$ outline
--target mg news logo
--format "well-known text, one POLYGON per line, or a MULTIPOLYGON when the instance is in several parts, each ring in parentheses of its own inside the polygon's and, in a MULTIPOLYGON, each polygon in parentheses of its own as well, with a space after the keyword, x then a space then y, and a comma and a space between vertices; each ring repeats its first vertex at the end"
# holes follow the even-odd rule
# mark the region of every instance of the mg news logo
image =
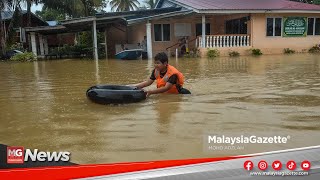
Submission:
POLYGON ((10 164, 21 164, 25 162, 26 161, 30 160, 35 162, 36 161, 41 161, 39 162, 47 161, 51 162, 52 161, 62 161, 66 162, 70 160, 70 152, 49 152, 39 151, 38 149, 34 149, 33 151, 29 149, 26 149, 24 152, 24 147, 16 147, 11 146, 13 147, 7 147, 7 163, 10 164))

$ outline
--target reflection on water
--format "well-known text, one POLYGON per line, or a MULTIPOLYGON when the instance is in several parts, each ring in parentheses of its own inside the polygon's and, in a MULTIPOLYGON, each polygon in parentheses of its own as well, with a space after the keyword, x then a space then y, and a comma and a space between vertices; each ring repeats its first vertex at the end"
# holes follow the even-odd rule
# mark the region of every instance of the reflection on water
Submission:
POLYGON ((72 152, 72 161, 78 163, 98 163, 189 158, 220 156, 214 153, 208 154, 201 149, 203 144, 202 137, 205 132, 224 132, 229 134, 233 132, 251 132, 255 134, 264 132, 289 134, 293 136, 302 132, 304 136, 313 137, 308 139, 296 136, 292 144, 259 148, 254 146, 239 154, 315 145, 319 145, 320 133, 320 58, 313 55, 304 54, 288 56, 272 56, 207 59, 171 59, 170 63, 183 72, 186 78, 185 87, 192 91, 192 95, 185 96, 167 95, 155 95, 143 102, 134 104, 105 106, 92 103, 86 99, 85 92, 88 87, 97 84, 130 84, 139 82, 149 77, 153 67, 152 61, 127 61, 105 60, 95 61, 73 60, 48 61, 28 63, 0 63, 0 108, 1 116, 0 143, 50 151, 59 151, 66 150, 72 152))

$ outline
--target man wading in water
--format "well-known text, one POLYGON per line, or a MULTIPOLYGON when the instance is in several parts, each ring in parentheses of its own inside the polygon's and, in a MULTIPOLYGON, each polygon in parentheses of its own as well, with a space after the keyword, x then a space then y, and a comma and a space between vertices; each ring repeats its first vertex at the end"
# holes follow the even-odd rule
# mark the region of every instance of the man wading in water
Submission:
POLYGON ((149 97, 152 94, 164 93, 179 94, 190 94, 190 92, 182 87, 184 82, 184 78, 182 73, 180 72, 174 67, 168 64, 168 57, 165 53, 161 52, 163 53, 159 53, 155 56, 154 67, 155 67, 149 79, 145 81, 135 85, 138 88, 143 88, 149 86, 156 80, 157 80, 157 89, 153 90, 145 91, 149 97))

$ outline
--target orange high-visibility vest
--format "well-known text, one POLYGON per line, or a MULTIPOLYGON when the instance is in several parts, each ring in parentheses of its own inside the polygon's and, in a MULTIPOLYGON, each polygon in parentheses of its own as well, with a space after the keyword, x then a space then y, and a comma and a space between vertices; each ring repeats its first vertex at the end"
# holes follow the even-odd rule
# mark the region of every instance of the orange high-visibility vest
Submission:
POLYGON ((173 85, 166 93, 180 94, 179 93, 177 85, 181 85, 179 86, 182 87, 184 82, 184 78, 182 73, 180 72, 174 67, 170 65, 167 66, 167 71, 165 75, 161 78, 160 76, 160 72, 159 71, 155 69, 154 75, 155 75, 157 82, 157 88, 164 87, 166 84, 170 76, 171 76, 175 74, 178 76, 176 84, 173 85))

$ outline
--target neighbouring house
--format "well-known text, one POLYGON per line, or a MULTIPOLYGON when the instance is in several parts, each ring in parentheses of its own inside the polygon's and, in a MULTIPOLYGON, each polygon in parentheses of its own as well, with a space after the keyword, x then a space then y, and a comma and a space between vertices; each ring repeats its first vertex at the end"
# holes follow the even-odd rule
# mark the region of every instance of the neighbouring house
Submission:
MULTIPOLYGON (((27 26, 27 11, 24 10, 20 12, 22 17, 21 21, 22 23, 20 27, 14 27, 16 31, 15 43, 16 42, 18 42, 23 43, 24 47, 28 47, 27 43, 28 44, 29 43, 28 39, 24 36, 23 31, 24 33, 23 28, 27 26)), ((8 36, 8 29, 10 22, 12 19, 14 12, 12 11, 1 11, 2 19, 4 24, 5 36, 8 36)), ((44 26, 49 25, 44 21, 39 18, 39 17, 32 13, 31 14, 31 25, 32 27, 39 26, 44 26)), ((1 42, 1 38, 0 40, 1 42)))
MULTIPOLYGON (((65 44, 72 45, 74 44, 75 36, 75 34, 73 33, 66 32, 62 34, 58 34, 54 33, 47 36, 42 36, 42 34, 37 34, 33 40, 30 35, 32 34, 28 33, 28 29, 43 27, 51 27, 56 26, 58 25, 56 21, 47 21, 49 22, 44 21, 36 15, 33 13, 31 13, 31 26, 27 28, 27 11, 22 9, 21 13, 22 17, 21 21, 22 23, 20 27, 14 27, 14 28, 16 32, 15 38, 15 42, 20 43, 22 44, 24 48, 30 51, 32 51, 32 39, 36 44, 40 45, 35 47, 37 52, 41 52, 41 50, 45 51, 48 53, 49 52, 49 48, 53 48, 61 46, 65 44)), ((8 29, 10 22, 12 19, 14 12, 10 11, 2 11, 1 13, 5 28, 5 36, 9 35, 8 34, 8 29)))
POLYGON ((138 48, 138 43, 141 43, 144 39, 145 34, 145 30, 141 29, 132 29, 132 26, 128 24, 129 20, 132 22, 137 21, 134 25, 140 26, 142 22, 139 21, 140 18, 158 16, 180 10, 182 8, 161 8, 155 9, 133 11, 121 12, 98 13, 94 16, 78 18, 63 21, 58 24, 51 24, 51 26, 44 26, 32 27, 26 28, 26 33, 30 35, 32 41, 31 46, 32 51, 35 55, 40 56, 46 56, 50 54, 48 50, 49 37, 54 35, 61 36, 72 33, 76 33, 86 31, 92 31, 93 37, 93 43, 92 47, 93 51, 93 55, 95 59, 98 59, 98 43, 105 46, 105 51, 108 57, 113 57, 119 50, 119 49, 123 43, 126 48, 138 48), (104 42, 98 42, 97 35, 99 31, 104 35, 104 42), (135 38, 137 39, 132 39, 131 35, 131 31, 135 31, 140 34, 135 38))
MULTIPOLYGON (((63 46, 64 45, 74 45, 75 43, 76 34, 71 32, 70 33, 66 32, 68 33, 58 34, 50 34, 46 36, 47 41, 48 45, 48 48, 51 49, 63 46)), ((46 21, 50 27, 51 27, 59 25, 59 22, 57 21, 46 21)), ((43 38, 45 39, 44 36, 43 38)))
MULTIPOLYGON (((158 0, 155 9, 140 10, 125 12, 119 12, 99 13, 94 16, 68 20, 63 22, 59 25, 53 26, 39 27, 27 29, 27 31, 34 39, 36 34, 43 35, 78 32, 92 29, 93 33, 93 56, 98 60, 97 37, 97 31, 104 32, 105 40, 102 44, 106 46, 105 50, 110 57, 114 56, 121 44, 135 45, 142 42, 146 36, 148 56, 150 60, 157 52, 166 52, 171 55, 182 50, 181 45, 181 41, 186 43, 186 51, 198 48, 203 56, 208 49, 218 49, 221 55, 226 55, 231 51, 236 51, 243 55, 248 54, 250 49, 255 48, 260 49, 265 54, 281 54, 286 47, 301 52, 305 52, 313 46, 320 43, 320 6, 316 5, 289 1, 285 0, 187 0, 158 0)), ((33 43, 33 52, 37 55, 37 45, 33 43)))

